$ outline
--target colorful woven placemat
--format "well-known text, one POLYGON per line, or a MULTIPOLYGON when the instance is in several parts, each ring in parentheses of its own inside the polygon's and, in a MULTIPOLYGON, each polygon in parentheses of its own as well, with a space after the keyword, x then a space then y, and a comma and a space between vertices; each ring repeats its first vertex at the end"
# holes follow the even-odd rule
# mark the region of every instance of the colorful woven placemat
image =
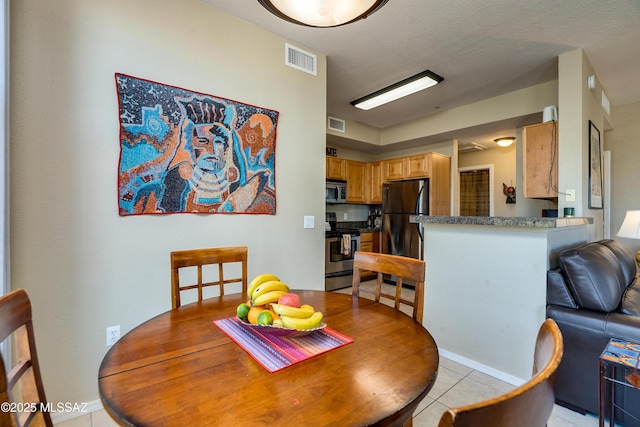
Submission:
POLYGON ((302 337, 281 337, 260 332, 243 324, 236 316, 214 321, 215 325, 227 335, 269 372, 275 372, 299 362, 353 342, 352 338, 346 336, 328 327, 319 330, 302 337))

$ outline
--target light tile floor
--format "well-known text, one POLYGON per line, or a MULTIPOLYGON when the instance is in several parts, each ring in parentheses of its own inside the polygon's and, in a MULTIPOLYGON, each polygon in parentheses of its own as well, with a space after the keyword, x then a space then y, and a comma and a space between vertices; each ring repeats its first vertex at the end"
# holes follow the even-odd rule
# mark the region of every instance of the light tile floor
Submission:
MULTIPOLYGON (((438 376, 436 382, 428 395, 420 404, 414 414, 413 427, 436 427, 443 412, 449 407, 455 407, 493 397, 511 390, 514 386, 490 376, 445 358, 441 358, 438 376)), ((595 427, 599 424, 597 417, 592 415, 582 415, 557 405, 555 405, 547 427, 595 427)), ((112 427, 116 426, 104 410, 100 410, 56 425, 62 427, 112 427)), ((351 288, 335 291, 341 293, 351 293, 351 288)), ((412 290, 403 290, 407 297, 412 297, 412 290)), ((371 286, 371 281, 364 285, 371 286)))

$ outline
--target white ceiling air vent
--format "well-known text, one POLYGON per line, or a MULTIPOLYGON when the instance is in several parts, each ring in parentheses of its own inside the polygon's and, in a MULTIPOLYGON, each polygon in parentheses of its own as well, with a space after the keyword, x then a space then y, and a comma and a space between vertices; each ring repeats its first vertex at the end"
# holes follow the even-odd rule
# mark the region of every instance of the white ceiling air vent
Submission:
POLYGON ((346 129, 346 127, 345 120, 340 119, 328 116, 328 129, 331 130, 343 133, 345 133, 346 129))
POLYGON ((317 76, 317 56, 287 43, 285 43, 285 63, 286 65, 304 72, 317 76))
POLYGON ((458 153, 473 151, 481 151, 485 149, 487 149, 487 147, 481 144, 475 143, 476 142, 472 142, 468 145, 459 146, 458 151, 458 153))

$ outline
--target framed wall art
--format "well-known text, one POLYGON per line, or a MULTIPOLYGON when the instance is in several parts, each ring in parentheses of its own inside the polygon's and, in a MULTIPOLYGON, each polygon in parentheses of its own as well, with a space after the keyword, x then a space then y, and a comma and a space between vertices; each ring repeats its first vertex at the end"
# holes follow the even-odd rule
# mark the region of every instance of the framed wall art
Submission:
POLYGON ((600 136, 600 132, 594 124, 589 120, 589 198, 588 203, 590 209, 603 209, 603 203, 602 160, 602 149, 600 136))

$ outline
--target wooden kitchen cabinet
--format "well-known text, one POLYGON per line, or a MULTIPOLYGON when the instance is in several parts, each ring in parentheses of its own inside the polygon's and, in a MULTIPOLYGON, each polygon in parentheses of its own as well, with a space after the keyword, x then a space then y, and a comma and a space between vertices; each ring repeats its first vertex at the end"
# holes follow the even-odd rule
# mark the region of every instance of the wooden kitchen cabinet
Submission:
POLYGON ((375 233, 369 232, 361 232, 360 235, 360 250, 364 252, 373 252, 373 234, 375 233))
POLYGON ((404 175, 405 178, 416 178, 427 177, 430 175, 431 153, 426 153, 428 154, 423 154, 410 156, 406 158, 405 165, 406 169, 404 175))
POLYGON ((451 159, 447 156, 435 153, 430 153, 429 167, 430 189, 430 202, 429 211, 432 216, 451 216, 451 159))
POLYGON ((328 156, 326 158, 326 178, 328 179, 347 180, 346 165, 346 160, 344 159, 328 156))
POLYGON ((405 158, 396 158, 394 159, 389 159, 381 161, 382 167, 382 174, 383 182, 392 180, 405 179, 405 165, 405 158))
MULTIPOLYGON (((369 252, 380 253, 380 240, 381 232, 360 232, 360 251, 369 252)), ((366 270, 361 270, 361 280, 367 280, 372 279, 376 277, 376 273, 366 270)))
POLYGON ((558 198, 558 126, 557 122, 547 122, 539 124, 523 127, 523 194, 525 198, 558 198))
POLYGON ((380 253, 380 238, 381 232, 360 232, 360 250, 369 252, 380 253))
POLYGON ((367 196, 367 203, 376 204, 382 204, 382 164, 378 160, 377 162, 371 162, 366 164, 365 175, 365 189, 367 196))
POLYGON ((366 203, 365 178, 366 178, 365 167, 366 163, 350 160, 346 160, 347 199, 347 203, 366 203))
POLYGON ((334 179, 347 180, 347 203, 355 203, 382 204, 382 187, 384 182, 398 180, 430 178, 430 199, 429 203, 430 215, 450 216, 451 198, 451 160, 449 156, 436 153, 426 153, 422 154, 371 162, 363 162, 326 156, 327 179, 334 179))

